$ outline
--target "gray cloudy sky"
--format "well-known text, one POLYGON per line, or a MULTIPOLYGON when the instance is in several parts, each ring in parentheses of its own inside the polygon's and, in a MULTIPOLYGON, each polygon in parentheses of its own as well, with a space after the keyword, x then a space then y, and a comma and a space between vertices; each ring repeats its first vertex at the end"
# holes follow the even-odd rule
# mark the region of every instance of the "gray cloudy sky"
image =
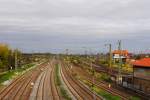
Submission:
POLYGON ((96 52, 100 51, 104 51, 107 49, 104 46, 105 43, 112 43, 115 50, 117 43, 117 39, 122 39, 123 43, 123 48, 128 49, 132 51, 144 50, 150 48, 150 15, 149 11, 150 7, 150 0, 0 0, 0 42, 9 43, 12 47, 21 49, 25 52, 39 51, 40 52, 63 52, 66 47, 72 50, 72 52, 83 52, 83 47, 92 48, 96 52))

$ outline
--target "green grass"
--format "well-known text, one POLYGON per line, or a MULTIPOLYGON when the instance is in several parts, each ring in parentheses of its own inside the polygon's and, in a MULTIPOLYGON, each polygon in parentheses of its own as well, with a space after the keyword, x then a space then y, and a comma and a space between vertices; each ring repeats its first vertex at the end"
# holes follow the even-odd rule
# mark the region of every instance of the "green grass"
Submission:
POLYGON ((61 95, 65 100, 72 100, 67 91, 64 87, 60 78, 60 71, 59 73, 60 69, 60 68, 58 64, 56 64, 55 71, 55 83, 59 88, 61 95))
MULTIPOLYGON (((96 86, 92 87, 92 84, 86 80, 79 79, 84 83, 84 84, 88 86, 88 87, 99 95, 106 99, 107 100, 121 100, 121 98, 117 96, 115 96, 109 93, 108 92, 97 87, 96 86)), ((131 96, 130 98, 129 96, 129 100, 142 100, 140 98, 135 96, 131 96)))
POLYGON ((112 81, 110 75, 109 75, 105 73, 101 73, 95 72, 95 76, 98 80, 103 81, 110 83, 112 83, 112 81))
POLYGON ((1 84, 5 81, 9 80, 11 77, 12 79, 12 77, 15 73, 15 71, 10 71, 5 73, 1 75, 0 76, 0 84, 1 84))
POLYGON ((56 75, 55 81, 57 86, 60 86, 62 84, 59 76, 59 66, 60 65, 56 64, 55 71, 55 77, 56 75))
POLYGON ((60 90, 62 97, 66 100, 72 100, 70 96, 69 96, 67 92, 64 88, 65 87, 60 86, 60 90))
POLYGON ((88 87, 99 95, 103 97, 104 98, 106 99, 104 100, 121 100, 121 98, 117 96, 115 96, 102 89, 101 89, 96 86, 93 86, 92 88, 92 84, 89 82, 85 80, 82 80, 83 83, 88 86, 88 87))
POLYGON ((121 100, 121 98, 117 96, 115 96, 101 89, 96 87, 95 85, 93 88, 93 89, 95 92, 103 97, 107 100, 121 100))
MULTIPOLYGON (((97 72, 95 70, 94 75, 97 79, 101 81, 101 80, 105 81, 109 83, 113 83, 112 82, 110 75, 106 74, 107 73, 103 73, 97 72)), ((83 66, 85 70, 88 74, 93 75, 92 71, 88 66, 82 65, 80 66, 83 66)))
POLYGON ((26 65, 25 65, 21 68, 15 69, 17 70, 12 70, 0 75, 0 84, 1 84, 6 81, 12 78, 25 70, 35 65, 36 64, 28 64, 26 65))
POLYGON ((129 100, 142 100, 138 97, 133 96, 129 98, 131 99, 129 100))

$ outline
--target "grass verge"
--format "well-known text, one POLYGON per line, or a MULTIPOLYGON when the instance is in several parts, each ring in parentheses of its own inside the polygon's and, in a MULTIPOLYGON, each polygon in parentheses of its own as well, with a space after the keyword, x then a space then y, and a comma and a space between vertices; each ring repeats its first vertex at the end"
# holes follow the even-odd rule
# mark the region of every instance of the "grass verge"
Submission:
POLYGON ((129 100, 141 100, 139 97, 133 96, 129 98, 131 99, 129 100))
POLYGON ((68 93, 67 92, 67 91, 64 87, 60 78, 60 68, 59 64, 56 64, 55 69, 55 83, 59 88, 60 93, 62 97, 66 100, 72 100, 68 93))
POLYGON ((15 70, 11 70, 5 73, 0 75, 0 85, 2 85, 2 83, 8 80, 12 79, 12 78, 17 76, 21 74, 19 73, 21 73, 35 65, 36 64, 31 63, 33 64, 29 64, 22 66, 22 67, 15 70))

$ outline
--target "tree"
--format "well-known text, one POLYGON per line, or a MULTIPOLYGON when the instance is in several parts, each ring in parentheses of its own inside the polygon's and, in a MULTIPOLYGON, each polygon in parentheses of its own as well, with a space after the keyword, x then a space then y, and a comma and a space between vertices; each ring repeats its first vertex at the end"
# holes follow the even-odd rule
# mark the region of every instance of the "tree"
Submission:
POLYGON ((8 59, 10 51, 10 49, 8 45, 6 44, 0 44, 0 67, 3 68, 7 67, 8 65, 8 59))
POLYGON ((12 66, 16 67, 20 66, 21 62, 21 57, 22 59, 21 55, 22 57, 21 51, 20 51, 17 49, 16 48, 13 52, 14 65, 12 66))
POLYGON ((17 56, 17 63, 20 64, 21 58, 21 52, 17 49, 13 50, 6 44, 4 44, 0 43, 0 69, 7 69, 8 70, 12 68, 10 67, 15 68, 15 59, 17 56))

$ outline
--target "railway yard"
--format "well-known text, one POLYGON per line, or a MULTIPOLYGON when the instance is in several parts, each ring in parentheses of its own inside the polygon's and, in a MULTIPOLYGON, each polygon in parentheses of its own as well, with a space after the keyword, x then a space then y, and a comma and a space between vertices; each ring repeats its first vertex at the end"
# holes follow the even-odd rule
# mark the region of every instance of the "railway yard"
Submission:
POLYGON ((0 100, 150 100, 150 10, 150 0, 0 0, 0 79, 0 100))
POLYGON ((0 100, 140 100, 140 96, 139 98, 136 94, 131 94, 127 92, 119 90, 116 88, 112 86, 107 82, 100 80, 97 79, 97 77, 92 75, 92 73, 88 72, 88 67, 87 69, 81 66, 81 67, 68 62, 62 59, 56 59, 55 57, 52 59, 50 59, 40 64, 36 65, 36 67, 20 75, 14 79, 13 80, 8 86, 6 86, 0 90, 0 100))

